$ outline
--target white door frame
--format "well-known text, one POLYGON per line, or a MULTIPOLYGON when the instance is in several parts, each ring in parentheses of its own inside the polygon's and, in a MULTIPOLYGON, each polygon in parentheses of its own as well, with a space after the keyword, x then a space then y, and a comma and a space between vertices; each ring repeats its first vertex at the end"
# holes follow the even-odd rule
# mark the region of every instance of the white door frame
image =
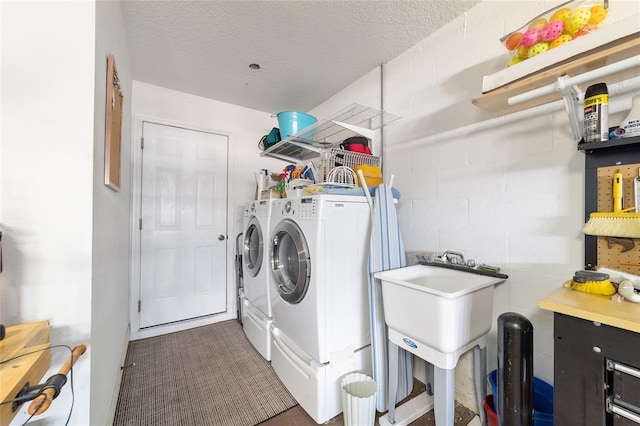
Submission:
MULTIPOLYGON (((235 248, 235 235, 227 235, 226 242, 227 261, 226 266, 227 312, 215 314, 203 318, 181 321, 175 323, 140 329, 138 306, 138 300, 140 300, 140 268, 141 264, 139 219, 141 215, 142 154, 140 144, 143 132, 143 123, 147 122, 155 124, 171 126, 221 135, 227 137, 227 161, 229 165, 231 139, 230 134, 216 130, 144 115, 136 114, 134 118, 133 135, 131 147, 132 151, 131 212, 130 234, 131 246, 130 273, 130 305, 131 335, 130 340, 134 340, 151 337, 201 326, 236 318, 237 314, 235 304, 230 302, 235 301, 235 288, 233 267, 230 270, 230 259, 233 259, 235 248)), ((229 212, 229 201, 230 175, 228 166, 227 171, 227 234, 233 227, 232 216, 229 212)))

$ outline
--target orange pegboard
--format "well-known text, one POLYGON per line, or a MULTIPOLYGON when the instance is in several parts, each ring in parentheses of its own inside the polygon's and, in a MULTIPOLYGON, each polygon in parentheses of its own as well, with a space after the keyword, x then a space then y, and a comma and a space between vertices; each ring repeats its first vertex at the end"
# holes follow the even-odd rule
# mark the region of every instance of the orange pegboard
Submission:
MULTIPOLYGON (((640 239, 603 237, 599 236, 597 240, 597 259, 598 265, 638 275, 640 271, 640 264, 640 239)), ((623 208, 634 207, 634 180, 639 176, 640 163, 597 168, 597 206, 598 212, 613 212, 613 174, 619 171, 623 177, 623 208)))

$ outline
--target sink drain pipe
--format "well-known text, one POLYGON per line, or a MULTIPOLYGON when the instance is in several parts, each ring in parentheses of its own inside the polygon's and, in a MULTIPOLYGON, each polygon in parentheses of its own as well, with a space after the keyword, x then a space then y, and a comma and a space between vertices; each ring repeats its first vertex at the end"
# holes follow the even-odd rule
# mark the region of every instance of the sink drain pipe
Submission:
POLYGON ((528 319, 518 313, 509 312, 501 314, 498 318, 498 366, 497 371, 498 417, 499 426, 533 426, 534 422, 533 395, 533 327, 528 319))

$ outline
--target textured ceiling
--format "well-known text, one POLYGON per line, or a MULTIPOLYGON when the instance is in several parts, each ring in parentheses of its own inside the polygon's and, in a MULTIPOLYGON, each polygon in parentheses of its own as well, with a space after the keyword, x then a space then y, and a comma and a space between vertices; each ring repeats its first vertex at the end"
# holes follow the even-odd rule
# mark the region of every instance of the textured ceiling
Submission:
POLYGON ((134 1, 124 0, 122 6, 127 41, 130 51, 134 80, 267 112, 275 112, 287 110, 308 111, 380 65, 391 60, 479 2, 481 0, 330 0, 285 0, 134 1), (259 63, 261 70, 249 69, 251 63, 259 63))

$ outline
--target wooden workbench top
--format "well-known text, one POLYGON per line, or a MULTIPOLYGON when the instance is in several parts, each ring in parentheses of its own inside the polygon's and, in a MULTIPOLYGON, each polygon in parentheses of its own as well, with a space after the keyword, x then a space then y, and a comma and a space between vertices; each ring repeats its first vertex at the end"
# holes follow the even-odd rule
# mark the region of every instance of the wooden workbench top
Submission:
MULTIPOLYGON (((12 326, 6 328, 6 338, 0 342, 0 358, 3 362, 0 366, 0 401, 9 401, 16 397, 20 391, 26 384, 37 385, 50 366, 51 358, 49 347, 49 321, 40 321, 29 323, 25 323, 12 326)), ((7 426, 18 412, 12 411, 12 404, 2 404, 0 408, 0 426, 7 426)))
POLYGON ((539 307, 543 309, 604 324, 623 329, 635 332, 640 332, 640 303, 634 303, 626 300, 618 301, 612 300, 610 296, 603 296, 590 294, 568 288, 562 287, 540 300, 539 307))

